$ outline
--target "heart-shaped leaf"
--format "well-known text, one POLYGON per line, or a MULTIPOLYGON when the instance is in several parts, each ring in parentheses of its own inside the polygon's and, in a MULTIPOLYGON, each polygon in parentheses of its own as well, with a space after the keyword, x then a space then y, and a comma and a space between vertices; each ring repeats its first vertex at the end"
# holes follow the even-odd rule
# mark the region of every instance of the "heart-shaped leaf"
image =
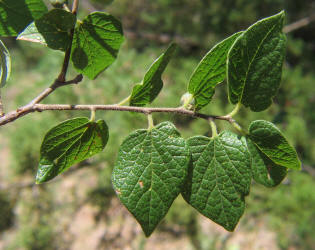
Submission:
POLYGON ((278 14, 257 22, 246 30, 235 42, 228 55, 228 77, 229 99, 231 103, 236 104, 240 102, 253 111, 262 111, 269 107, 272 103, 272 99, 277 93, 280 83, 282 71, 282 66, 285 54, 286 44, 286 37, 282 32, 284 17, 284 11, 278 14))
POLYGON ((72 47, 71 59, 77 71, 85 75, 91 79, 94 79, 102 72, 114 62, 116 58, 121 45, 124 40, 121 22, 116 19, 116 18, 109 14, 101 12, 93 12, 84 19, 75 29, 74 37, 72 47))
POLYGON ((60 9, 53 9, 38 19, 33 22, 21 33, 19 35, 16 39, 40 43, 45 45, 53 49, 65 51, 69 46, 71 41, 69 32, 73 28, 75 24, 76 18, 73 14, 67 11, 60 9))
POLYGON ((287 173, 287 168, 276 164, 272 161, 264 154, 263 154, 251 140, 249 137, 243 137, 247 145, 250 156, 251 162, 252 177, 256 182, 261 184, 267 187, 274 187, 280 184, 282 180, 286 177, 287 173))
POLYGON ((47 12, 47 8, 45 4, 44 4, 42 0, 0 0, 0 36, 17 36, 20 32, 24 30, 24 28, 34 20, 39 18, 47 12))
POLYGON ((211 100, 215 92, 215 87, 225 79, 226 75, 226 66, 227 56, 230 48, 234 42, 243 32, 238 32, 219 43, 212 48, 199 63, 192 75, 188 87, 188 92, 193 95, 195 102, 195 110, 199 110, 208 104, 211 100))
POLYGON ((64 172, 70 167, 76 163, 80 162, 102 151, 107 143, 108 139, 108 128, 104 120, 93 122, 86 118, 75 118, 63 122, 50 130, 45 136, 40 149, 40 160, 36 178, 36 183, 42 183, 50 180, 64 172))
POLYGON ((295 150, 288 142, 284 136, 281 132, 275 125, 270 122, 262 120, 258 120, 251 123, 249 127, 249 136, 252 142, 271 160, 275 163, 281 166, 298 170, 301 168, 301 163, 298 158, 297 154, 295 150))
POLYGON ((212 139, 202 136, 193 137, 187 140, 187 143, 192 156, 190 167, 188 171, 188 177, 183 189, 182 193, 185 200, 202 214, 222 226, 229 231, 233 231, 244 211, 245 207, 244 196, 249 194, 251 179, 250 162, 246 145, 240 140, 236 134, 229 132, 223 132, 212 139))
POLYGON ((143 80, 141 84, 135 85, 132 91, 130 98, 130 106, 144 106, 147 104, 152 103, 154 99, 158 96, 163 86, 163 82, 161 78, 162 74, 164 71, 174 53, 176 49, 176 44, 171 44, 165 52, 151 65, 149 69, 145 75, 143 80))
POLYGON ((154 230, 160 221, 163 219, 174 200, 180 192, 185 179, 187 176, 187 170, 189 159, 189 152, 184 139, 180 136, 174 125, 169 122, 164 122, 149 130, 138 130, 129 135, 124 141, 119 149, 118 158, 113 171, 112 181, 117 194, 120 200, 135 217, 140 224, 146 236, 149 236, 154 230))

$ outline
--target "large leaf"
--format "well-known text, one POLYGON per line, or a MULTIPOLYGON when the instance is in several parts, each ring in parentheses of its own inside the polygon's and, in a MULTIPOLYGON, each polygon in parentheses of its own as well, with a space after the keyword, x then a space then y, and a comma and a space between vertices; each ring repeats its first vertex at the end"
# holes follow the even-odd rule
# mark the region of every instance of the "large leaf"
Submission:
POLYGON ((192 155, 192 159, 188 173, 188 177, 182 193, 185 200, 202 214, 222 226, 229 231, 233 231, 244 211, 245 207, 244 196, 249 193, 251 178, 250 164, 248 152, 246 147, 236 134, 229 132, 223 132, 212 139, 202 136, 198 136, 188 139, 187 144, 192 155))
POLYGON ((175 51, 177 46, 175 44, 171 44, 168 48, 150 67, 148 71, 147 71, 141 84, 134 85, 130 99, 130 106, 144 106, 152 102, 157 97, 161 90, 163 86, 163 82, 161 76, 169 62, 175 51))
POLYGON ((124 39, 121 23, 114 16, 101 12, 95 12, 87 16, 77 27, 76 26, 72 47, 72 52, 71 59, 75 68, 81 73, 87 76, 91 79, 95 79, 97 76, 114 62, 117 56, 120 47, 124 39))
POLYGON ((243 32, 238 32, 219 43, 210 50, 204 57, 196 68, 191 77, 188 87, 188 92, 192 94, 194 98, 195 102, 195 109, 198 110, 202 108, 208 104, 211 100, 215 92, 215 87, 225 79, 226 75, 226 67, 227 55, 229 50, 231 46, 234 42, 243 32))
POLYGON ((251 140, 249 137, 242 137, 246 142, 250 156, 251 162, 252 177, 256 182, 261 184, 267 187, 274 187, 281 183, 282 180, 286 177, 287 173, 287 168, 276 164, 272 161, 264 154, 263 154, 251 140))
POLYGON ((69 46, 71 41, 69 32, 73 28, 75 24, 76 18, 73 14, 67 11, 60 9, 53 9, 44 15, 40 18, 31 23, 22 33, 20 33, 17 39, 40 43, 46 45, 51 48, 57 50, 61 50, 65 51, 69 46))
POLYGON ((187 175, 187 171, 189 159, 189 152, 184 139, 180 136, 174 125, 168 122, 163 122, 151 130, 138 130, 129 135, 124 141, 119 149, 118 158, 113 171, 112 181, 117 194, 120 200, 135 217, 140 224, 146 236, 149 236, 166 214, 173 201, 177 197, 180 192, 185 179, 187 175))
POLYGON ((288 142, 284 136, 281 132, 275 125, 270 122, 262 120, 258 120, 251 123, 249 127, 249 133, 250 138, 255 145, 271 160, 275 163, 283 167, 295 169, 299 170, 301 167, 301 163, 298 158, 297 154, 295 150, 288 142))
POLYGON ((270 106, 273 98, 277 93, 280 83, 282 71, 282 66, 285 54, 286 44, 286 37, 282 32, 284 17, 284 12, 280 12, 279 14, 262 20, 249 27, 235 42, 230 51, 228 57, 228 77, 229 99, 234 104, 240 102, 253 111, 260 111, 264 110, 270 106))
POLYGON ((42 0, 0 0, 0 36, 16 36, 29 24, 34 20, 40 18, 43 14, 47 12, 47 8, 42 0))
POLYGON ((2 88, 6 83, 10 76, 11 70, 11 58, 9 52, 1 40, 0 41, 0 57, 1 61, 0 70, 0 88, 2 88))
POLYGON ((51 129, 46 135, 42 143, 40 151, 40 160, 36 178, 36 183, 42 183, 52 179, 65 171, 74 164, 82 161, 102 151, 107 143, 108 139, 108 128, 105 121, 101 120, 94 122, 89 121, 87 118, 74 118, 64 122, 51 129))

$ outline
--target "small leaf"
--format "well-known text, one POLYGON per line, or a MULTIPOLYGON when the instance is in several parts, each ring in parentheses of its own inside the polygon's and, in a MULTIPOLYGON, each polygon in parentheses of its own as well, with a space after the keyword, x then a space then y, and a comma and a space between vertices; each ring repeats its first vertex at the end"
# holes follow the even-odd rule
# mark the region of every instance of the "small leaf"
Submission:
POLYGON ((94 12, 89 15, 76 27, 72 47, 71 59, 75 68, 81 73, 92 79, 94 79, 115 61, 120 47, 124 39, 121 23, 114 16, 101 12, 94 12))
POLYGON ((47 12, 47 8, 45 4, 44 4, 42 0, 0 0, 0 36, 16 36, 29 24, 34 20, 40 18, 43 14, 47 12))
POLYGON ((288 142, 284 136, 281 132, 275 125, 270 122, 262 120, 258 120, 251 123, 249 127, 249 133, 250 138, 255 145, 271 160, 278 165, 288 168, 299 170, 301 167, 301 163, 298 158, 297 154, 295 150, 288 142))
POLYGON ((17 38, 18 40, 22 40, 44 44, 52 49, 65 51, 69 47, 70 43, 70 35, 69 33, 72 28, 74 28, 76 17, 71 13, 67 11, 60 9, 53 9, 44 15, 40 18, 31 23, 17 38))
POLYGON ((253 179, 257 182, 267 187, 274 187, 280 184, 287 174, 287 168, 276 164, 272 161, 264 154, 263 154, 251 140, 249 137, 243 137, 247 145, 250 156, 251 162, 251 167, 253 179))
POLYGON ((150 67, 148 71, 147 71, 141 84, 138 84, 134 86, 130 99, 130 106, 144 106, 152 102, 157 97, 161 90, 163 86, 163 82, 161 76, 169 62, 174 53, 176 49, 176 44, 171 44, 168 48, 150 67))
POLYGON ((9 52, 1 40, 0 41, 0 51, 1 63, 0 68, 1 66, 0 77, 0 88, 4 87, 6 83, 10 76, 11 70, 11 58, 9 52))
POLYGON ((282 71, 282 66, 285 54, 286 44, 286 37, 282 32, 284 17, 284 11, 271 17, 261 20, 250 27, 236 40, 229 53, 228 58, 228 78, 229 98, 230 102, 234 104, 241 103, 253 111, 263 111, 271 105, 272 99, 277 93, 280 83, 282 71))
POLYGON ((107 143, 108 139, 108 128, 105 121, 101 120, 94 122, 89 121, 87 118, 76 118, 65 121, 53 128, 46 134, 41 146, 39 167, 37 172, 36 183, 42 183, 50 180, 64 172, 70 167, 76 163, 80 162, 102 151, 107 143))
POLYGON ((201 61, 193 73, 190 80, 188 87, 188 92, 192 94, 195 100, 195 109, 199 110, 205 106, 210 102, 215 91, 215 87, 225 79, 226 75, 226 67, 227 55, 230 48, 234 42, 243 32, 239 32, 234 34, 216 45, 209 51, 201 61))
POLYGON ((189 152, 184 139, 180 136, 174 125, 168 122, 164 122, 155 127, 151 130, 138 130, 129 135, 124 141, 119 149, 118 158, 113 171, 112 181, 117 194, 120 200, 135 217, 140 224, 146 236, 150 236, 158 224, 165 216, 169 208, 182 189, 182 186, 187 175, 187 171, 189 159, 189 152))
POLYGON ((250 163, 248 152, 246 147, 236 134, 229 132, 223 132, 212 139, 202 136, 198 136, 188 139, 187 143, 192 156, 192 160, 188 172, 188 177, 183 190, 182 194, 185 200, 202 214, 222 226, 229 231, 233 231, 244 211, 245 207, 244 196, 249 194, 251 179, 250 163))

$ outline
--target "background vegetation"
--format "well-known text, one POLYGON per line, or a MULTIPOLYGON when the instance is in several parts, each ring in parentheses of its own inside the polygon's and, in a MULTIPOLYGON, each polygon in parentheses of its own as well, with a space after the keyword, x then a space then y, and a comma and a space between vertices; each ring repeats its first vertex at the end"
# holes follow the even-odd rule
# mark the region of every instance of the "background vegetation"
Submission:
MULTIPOLYGON (((273 106, 263 113, 251 113, 242 108, 239 118, 246 127, 253 119, 262 118, 272 121, 280 127, 289 140, 297 149, 302 160, 304 172, 290 172, 287 179, 277 188, 269 189, 256 185, 252 188, 246 211, 235 233, 228 233, 210 221, 198 215, 179 197, 156 233, 149 239, 145 239, 140 229, 119 203, 112 190, 110 176, 118 148, 124 137, 134 129, 146 127, 146 118, 140 114, 112 112, 97 112, 97 117, 107 120, 111 132, 109 142, 103 153, 73 168, 75 170, 61 176, 50 183, 34 187, 34 174, 37 168, 41 140, 48 129, 64 119, 89 113, 51 112, 30 115, 0 129, 0 249, 164 249, 168 247, 178 249, 314 249, 315 222, 315 166, 315 31, 315 22, 288 34, 288 49, 281 88, 273 106)), ((85 80, 77 86, 68 86, 59 89, 44 101, 48 103, 116 103, 128 95, 134 83, 139 82, 150 64, 166 47, 169 41, 174 40, 180 44, 180 49, 164 75, 165 86, 154 106, 178 106, 180 97, 184 92, 190 75, 200 59, 216 42, 235 32, 243 29, 261 18, 275 14, 282 9, 286 11, 288 24, 315 13, 315 2, 310 0, 265 0, 160 0, 152 1, 140 0, 126 1, 96 0, 86 1, 82 0, 80 11, 106 10, 122 20, 127 38, 116 62, 95 81, 85 80)), ((55 79, 62 62, 62 54, 37 45, 8 39, 6 43, 10 49, 13 62, 12 76, 3 95, 6 112, 28 102, 55 79)), ((209 127, 204 121, 178 116, 161 114, 154 116, 156 123, 168 119, 175 123, 185 138, 195 134, 209 134, 209 127)), ((217 90, 215 101, 205 109, 205 113, 222 115, 230 111, 226 96, 226 85, 222 84, 217 90)), ((229 124, 219 123, 220 131, 229 124)))

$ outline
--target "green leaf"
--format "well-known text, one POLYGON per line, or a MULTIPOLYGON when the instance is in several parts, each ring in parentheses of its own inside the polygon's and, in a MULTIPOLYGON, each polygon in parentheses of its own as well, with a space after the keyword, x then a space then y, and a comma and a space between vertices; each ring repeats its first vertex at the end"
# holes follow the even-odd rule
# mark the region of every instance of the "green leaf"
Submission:
POLYGON ((231 103, 235 104, 240 102, 247 107, 256 112, 264 110, 270 106, 273 98, 279 89, 282 71, 282 66, 285 55, 286 43, 286 37, 282 32, 284 17, 284 11, 271 17, 261 20, 250 27, 236 40, 229 53, 228 58, 228 77, 229 99, 231 103))
POLYGON ((275 125, 270 122, 262 120, 258 120, 251 123, 249 127, 249 134, 250 138, 261 151, 271 160, 275 163, 281 166, 298 170, 301 169, 301 163, 298 158, 297 154, 295 150, 288 142, 284 136, 281 132, 275 125))
POLYGON ((0 41, 0 53, 1 63, 0 68, 1 66, 0 77, 0 88, 4 87, 6 83, 10 76, 11 70, 11 58, 9 52, 1 40, 0 41))
POLYGON ((204 57, 196 68, 191 77, 188 87, 188 92, 192 94, 195 100, 195 109, 199 110, 205 106, 210 102, 215 91, 215 87, 225 79, 226 75, 226 67, 227 55, 230 48, 234 42, 243 32, 238 32, 219 43, 212 48, 204 57))
POLYGON ((134 86, 130 99, 130 106, 144 106, 152 102, 157 97, 161 90, 163 86, 163 82, 161 76, 169 62, 174 53, 176 49, 176 44, 171 44, 168 48, 150 67, 148 71, 147 71, 141 84, 138 84, 134 86))
POLYGON ((60 9, 53 9, 44 15, 40 18, 31 23, 17 38, 18 40, 22 40, 44 44, 52 49, 65 51, 69 46, 71 41, 70 38, 70 30, 75 26, 76 17, 71 13, 67 11, 60 9))
POLYGON ((251 140, 249 137, 243 137, 247 145, 250 156, 251 162, 251 167, 253 179, 257 182, 267 187, 274 187, 280 184, 282 180, 286 177, 287 173, 287 168, 276 164, 272 161, 264 154, 263 154, 251 140))
POLYGON ((108 139, 108 128, 105 121, 101 120, 94 122, 89 121, 87 118, 75 118, 63 122, 50 130, 45 136, 40 149, 40 160, 36 178, 36 183, 42 183, 50 180, 64 172, 70 167, 75 164, 89 158, 94 155, 102 151, 107 143, 108 139))
POLYGON ((86 17, 75 29, 74 37, 72 47, 71 59, 75 68, 81 73, 92 79, 94 79, 115 61, 120 47, 124 39, 121 23, 114 16, 101 12, 94 12, 86 17))
POLYGON ((44 4, 42 0, 0 0, 0 36, 16 36, 29 24, 34 20, 40 18, 43 14, 47 12, 47 8, 45 4, 44 4))
POLYGON ((119 149, 118 158, 113 171, 112 181, 117 194, 120 200, 135 217, 140 224, 146 236, 149 236, 166 214, 173 201, 177 197, 181 190, 186 177, 189 159, 189 152, 184 139, 180 137, 180 135, 172 123, 168 122, 164 122, 150 130, 138 130, 129 135, 124 141, 119 149))
POLYGON ((185 200, 202 214, 222 226, 229 231, 233 231, 237 224, 240 218, 244 212, 245 206, 244 196, 249 194, 251 179, 250 163, 247 149, 243 142, 239 139, 237 135, 231 132, 226 131, 217 136, 212 139, 202 136, 198 136, 188 139, 187 143, 192 156, 192 160, 188 172, 188 177, 183 190, 182 194, 185 200))

